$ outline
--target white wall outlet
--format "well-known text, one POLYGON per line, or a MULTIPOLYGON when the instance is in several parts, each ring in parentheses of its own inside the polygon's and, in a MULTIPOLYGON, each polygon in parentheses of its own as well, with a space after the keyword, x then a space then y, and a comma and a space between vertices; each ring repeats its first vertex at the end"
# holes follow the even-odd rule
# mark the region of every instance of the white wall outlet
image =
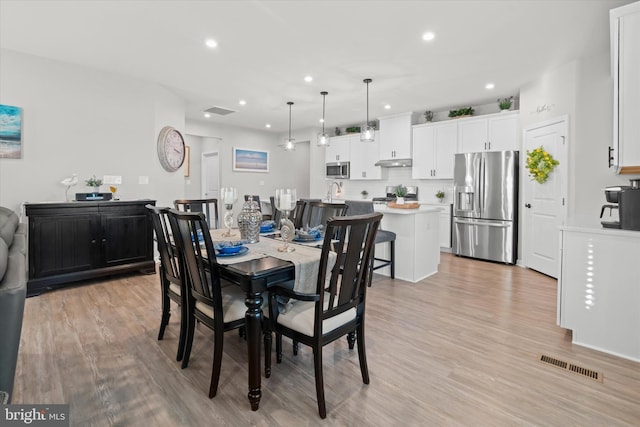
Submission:
POLYGON ((142 185, 146 185, 149 184, 149 177, 147 176, 139 176, 138 183, 142 185))
POLYGON ((122 184, 122 176, 103 175, 103 184, 108 185, 106 184, 114 185, 118 185, 122 184))
POLYGON ((260 186, 264 186, 265 184, 264 180, 260 180, 259 183, 260 186))

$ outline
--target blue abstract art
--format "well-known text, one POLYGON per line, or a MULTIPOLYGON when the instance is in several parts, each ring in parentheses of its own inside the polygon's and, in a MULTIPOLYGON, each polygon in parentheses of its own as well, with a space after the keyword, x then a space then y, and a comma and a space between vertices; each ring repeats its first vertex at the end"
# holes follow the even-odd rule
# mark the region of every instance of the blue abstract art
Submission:
POLYGON ((9 158, 18 159, 22 158, 22 108, 0 104, 0 158, 9 158))

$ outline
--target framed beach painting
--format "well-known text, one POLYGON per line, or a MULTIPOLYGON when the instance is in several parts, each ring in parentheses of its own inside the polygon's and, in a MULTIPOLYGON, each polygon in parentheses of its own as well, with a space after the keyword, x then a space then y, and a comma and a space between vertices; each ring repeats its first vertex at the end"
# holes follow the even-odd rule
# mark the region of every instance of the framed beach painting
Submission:
POLYGON ((269 172, 269 152, 267 151, 239 148, 233 147, 233 171, 258 172, 269 172))
POLYGON ((0 158, 9 158, 18 159, 22 158, 22 137, 21 133, 22 129, 22 108, 0 104, 0 158))

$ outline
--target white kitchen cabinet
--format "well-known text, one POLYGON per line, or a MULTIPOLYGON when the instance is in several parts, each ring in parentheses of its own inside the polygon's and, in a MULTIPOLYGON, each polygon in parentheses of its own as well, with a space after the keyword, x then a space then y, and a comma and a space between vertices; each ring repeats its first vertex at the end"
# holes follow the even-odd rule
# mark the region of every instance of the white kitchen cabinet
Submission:
POLYGON ((518 137, 518 112, 514 112, 508 111, 474 118, 462 119, 457 119, 459 140, 459 144, 458 148, 460 153, 488 151, 496 151, 519 150, 518 137))
POLYGON ((431 123, 413 126, 412 143, 412 179, 453 179, 454 156, 457 151, 458 141, 458 130, 457 123, 450 121, 442 123, 431 123))
POLYGON ((380 140, 378 130, 375 134, 375 138, 374 142, 361 142, 359 134, 350 137, 350 180, 377 180, 382 178, 381 166, 374 166, 378 160, 380 140))
POLYGON ((338 136, 330 138, 330 145, 326 148, 325 155, 325 159, 326 163, 345 162, 350 161, 350 141, 351 135, 346 135, 342 136, 338 136))
POLYGON ((637 259, 640 252, 640 232, 606 229, 590 229, 574 227, 561 227, 560 275, 558 285, 557 321, 560 326, 572 330, 572 342, 584 346, 634 360, 640 362, 640 287, 638 280, 640 276, 640 264, 637 259))
POLYGON ((613 142, 609 155, 609 166, 615 168, 616 173, 625 174, 640 174, 640 168, 640 121, 640 78, 640 14, 640 1, 610 11, 611 46, 613 86, 613 142))
POLYGON ((452 212, 452 205, 444 203, 421 203, 421 206, 440 209, 438 234, 439 240, 439 245, 441 249, 445 249, 448 253, 452 247, 451 234, 452 212))
POLYGON ((411 158, 412 132, 411 124, 412 117, 412 113, 410 112, 379 118, 380 129, 379 136, 379 160, 396 159, 407 159, 411 158))

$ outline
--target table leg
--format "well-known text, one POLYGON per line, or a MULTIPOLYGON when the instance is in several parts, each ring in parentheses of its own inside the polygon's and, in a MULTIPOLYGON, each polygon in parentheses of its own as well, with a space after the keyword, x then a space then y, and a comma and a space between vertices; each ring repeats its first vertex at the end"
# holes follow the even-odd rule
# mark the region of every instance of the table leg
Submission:
POLYGON ((248 368, 249 372, 248 385, 249 390, 248 397, 253 411, 258 410, 260 400, 262 395, 261 390, 261 334, 262 312, 261 308, 263 301, 262 293, 247 292, 245 302, 247 309, 245 316, 246 326, 246 338, 248 349, 248 368))

